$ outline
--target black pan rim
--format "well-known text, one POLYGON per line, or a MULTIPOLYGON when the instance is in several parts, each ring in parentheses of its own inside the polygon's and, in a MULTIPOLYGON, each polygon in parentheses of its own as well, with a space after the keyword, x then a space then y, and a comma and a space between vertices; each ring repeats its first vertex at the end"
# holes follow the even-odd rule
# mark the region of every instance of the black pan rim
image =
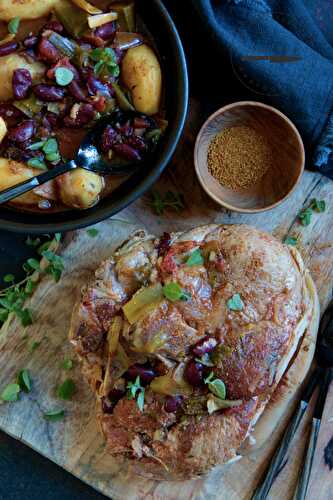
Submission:
MULTIPOLYGON (((173 127, 168 136, 162 153, 149 175, 142 180, 133 190, 115 202, 112 202, 112 206, 99 207, 98 205, 93 213, 89 213, 89 210, 80 212, 72 211, 66 213, 80 214, 79 219, 64 221, 46 223, 18 221, 11 220, 0 215, 0 229, 18 233, 43 234, 48 233, 65 232, 83 228, 95 224, 113 216, 126 208, 144 194, 157 180, 170 161, 178 144, 183 131, 188 110, 189 94, 189 85, 186 58, 180 37, 176 27, 166 8, 161 0, 151 0, 158 11, 165 26, 169 33, 170 39, 173 46, 173 56, 175 57, 177 66, 177 110, 175 118, 173 121, 173 127)), ((17 217, 26 218, 33 218, 36 214, 29 212, 21 212, 12 210, 12 212, 7 211, 7 214, 13 213, 17 217)), ((61 217, 61 211, 58 216, 61 217)))

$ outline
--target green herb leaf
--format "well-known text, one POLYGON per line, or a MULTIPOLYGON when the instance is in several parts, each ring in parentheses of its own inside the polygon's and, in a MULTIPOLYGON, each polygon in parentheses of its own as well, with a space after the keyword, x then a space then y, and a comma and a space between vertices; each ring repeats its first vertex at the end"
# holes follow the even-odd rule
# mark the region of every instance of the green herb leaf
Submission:
POLYGON ((298 239, 295 237, 287 237, 284 239, 284 243, 291 246, 296 246, 297 244, 298 239))
POLYGON ((45 140, 43 141, 39 141, 35 143, 28 147, 31 151, 34 151, 42 149, 46 141, 45 140))
POLYGON ((117 56, 115 52, 112 48, 106 47, 108 48, 96 48, 90 52, 89 57, 96 63, 94 69, 95 74, 100 75, 103 73, 105 76, 110 75, 117 78, 120 74, 120 69, 117 63, 117 56))
POLYGON ((135 382, 128 382, 127 386, 128 392, 128 398, 131 399, 135 399, 136 397, 137 404, 141 412, 143 411, 144 405, 144 395, 145 391, 143 387, 141 385, 140 376, 137 376, 135 382))
POLYGON ((58 410, 52 410, 44 413, 43 416, 45 420, 52 421, 58 421, 64 418, 65 414, 64 410, 60 409, 58 410))
POLYGON ((14 17, 16 18, 11 19, 8 24, 8 32, 12 34, 17 34, 17 33, 19 29, 20 23, 20 18, 18 17, 14 17))
POLYGON ((34 341, 31 343, 30 350, 32 352, 34 351, 40 346, 41 342, 39 341, 34 341))
POLYGON ((62 368, 67 371, 71 370, 73 367, 73 361, 70 359, 65 359, 62 364, 62 368))
POLYGON ((163 196, 157 191, 152 191, 151 193, 152 199, 151 197, 150 203, 155 212, 159 215, 163 215, 164 211, 168 208, 177 211, 175 212, 180 212, 184 207, 184 199, 182 194, 176 193, 169 191, 163 196))
POLYGON ((326 204, 325 200, 322 200, 312 199, 310 206, 311 209, 316 211, 320 213, 325 212, 326 208, 326 204))
POLYGON ((163 286, 163 293, 165 297, 169 300, 173 302, 180 300, 186 301, 190 299, 191 297, 188 293, 184 292, 178 283, 174 282, 171 282, 163 286))
POLYGON ((38 237, 34 239, 29 236, 28 236, 26 241, 26 245, 33 247, 37 247, 41 242, 40 238, 38 238, 38 237))
POLYGON ((92 229, 88 229, 87 232, 88 235, 93 238, 96 237, 99 233, 99 231, 95 228, 90 228, 92 229))
POLYGON ((30 267, 31 269, 38 270, 39 272, 40 268, 40 263, 37 259, 33 258, 29 258, 27 261, 27 263, 30 267))
POLYGON ((50 264, 45 270, 46 273, 51 275, 54 279, 56 283, 60 280, 64 267, 63 259, 62 258, 51 251, 47 250, 43 251, 42 250, 42 255, 50 264))
POLYGON ((43 152, 47 155, 55 153, 58 153, 58 144, 56 139, 54 138, 49 138, 45 143, 43 147, 43 152))
POLYGON ((7 386, 3 391, 1 395, 1 399, 4 401, 9 402, 14 402, 18 400, 20 391, 20 387, 17 383, 13 383, 8 385, 7 386))
POLYGON ((198 266, 203 264, 204 262, 203 256, 202 255, 200 249, 197 249, 193 251, 186 262, 187 265, 192 267, 193 266, 198 266))
POLYGON ((25 327, 26 327, 32 324, 33 322, 32 313, 30 309, 26 308, 22 310, 15 310, 16 314, 21 321, 22 326, 25 327))
POLYGON ((13 283, 15 280, 15 276, 12 274, 7 274, 3 277, 3 281, 6 283, 13 283))
POLYGON ((141 412, 143 412, 144 406, 145 396, 144 389, 142 389, 138 395, 137 399, 137 403, 138 407, 139 408, 141 412))
POLYGON ((240 311, 244 308, 244 304, 241 298, 239 293, 235 294, 234 294, 232 298, 227 301, 227 306, 229 310, 236 311, 240 311))
POLYGON ((5 323, 8 318, 9 314, 9 311, 6 309, 0 308, 0 323, 5 323))
POLYGON ((57 396, 62 399, 65 400, 70 400, 75 392, 76 391, 76 387, 74 381, 71 379, 67 379, 58 387, 57 392, 57 396))
POLYGON ((226 388, 224 382, 220 379, 214 378, 214 372, 211 372, 209 376, 204 380, 204 383, 207 384, 210 391, 211 392, 220 399, 224 400, 225 398, 226 400, 226 388))
POLYGON ((42 170, 47 170, 47 166, 44 162, 37 158, 31 158, 27 163, 27 165, 33 168, 39 169, 42 170))
POLYGON ((28 370, 21 370, 18 375, 17 378, 17 383, 22 391, 29 393, 32 389, 32 382, 28 370))
POLYGON ((58 67, 55 71, 55 76, 57 84, 61 86, 66 86, 70 84, 73 80, 74 79, 74 75, 73 71, 65 67, 58 67))
POLYGON ((312 209, 310 208, 306 208, 299 212, 298 217, 298 218, 300 222, 303 226, 307 226, 311 223, 312 213, 312 209))
POLYGON ((28 296, 32 296, 31 295, 35 289, 37 285, 38 284, 30 279, 28 279, 25 286, 25 292, 28 296))

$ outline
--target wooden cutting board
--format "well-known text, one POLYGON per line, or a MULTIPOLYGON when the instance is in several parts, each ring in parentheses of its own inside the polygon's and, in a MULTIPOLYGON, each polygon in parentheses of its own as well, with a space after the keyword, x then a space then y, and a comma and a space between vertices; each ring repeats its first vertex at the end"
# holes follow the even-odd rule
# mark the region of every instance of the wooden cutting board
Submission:
MULTIPOLYGON (((235 500, 248 499, 255 488, 284 427, 285 419, 264 447, 235 463, 214 469, 208 476, 198 480, 173 483, 164 482, 160 483, 138 477, 128 477, 119 471, 119 465, 105 453, 103 440, 98 431, 94 415, 94 398, 82 377, 77 363, 70 374, 62 370, 61 363, 65 356, 75 358, 67 337, 72 307, 80 292, 81 285, 87 281, 100 261, 108 257, 114 248, 135 229, 143 227, 156 235, 166 231, 183 230, 204 223, 247 223, 273 233, 282 240, 286 235, 300 235, 300 250, 317 286, 322 309, 326 307, 332 293, 333 275, 333 182, 317 174, 306 172, 298 189, 284 204, 270 212, 254 215, 231 214, 211 202, 200 188, 194 174, 192 157, 193 143, 202 117, 198 104, 193 103, 187 131, 172 164, 154 188, 162 192, 169 189, 185 194, 186 209, 180 213, 168 212, 160 216, 154 215, 146 196, 113 218, 95 226, 99 231, 97 238, 92 238, 83 230, 66 235, 62 251, 65 263, 65 272, 58 285, 47 278, 43 279, 29 304, 37 316, 34 324, 24 330, 15 320, 0 334, 0 389, 12 381, 19 370, 25 368, 30 370, 34 383, 33 392, 22 396, 19 402, 0 405, 0 428, 28 445, 115 500, 144 499, 168 500, 175 499, 216 499, 235 500), (326 199, 327 209, 324 214, 314 214, 310 225, 304 228, 297 223, 297 212, 307 206, 312 198, 326 199), (69 375, 77 383, 77 392, 73 400, 64 404, 55 397, 55 387, 69 375), (66 408, 66 417, 63 421, 50 423, 43 420, 41 412, 56 408, 66 408), (41 341, 39 346, 32 354, 28 348, 32 341, 41 341)), ((292 498, 308 430, 305 420, 293 447, 287 464, 281 472, 271 491, 270 498, 284 500, 292 498)))

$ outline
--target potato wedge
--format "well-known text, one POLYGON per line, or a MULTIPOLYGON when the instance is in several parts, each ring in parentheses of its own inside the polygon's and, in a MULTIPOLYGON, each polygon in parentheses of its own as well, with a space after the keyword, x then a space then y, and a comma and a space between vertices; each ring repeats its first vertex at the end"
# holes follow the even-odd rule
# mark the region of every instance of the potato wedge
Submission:
MULTIPOLYGON (((3 190, 20 183, 42 172, 40 170, 31 168, 22 163, 16 162, 16 161, 3 158, 0 158, 0 190, 3 190)), ((26 206, 37 205, 42 200, 47 197, 36 194, 33 190, 29 192, 14 199, 9 203, 16 205, 28 205, 26 206)))
POLYGON ((0 0, 0 20, 8 21, 16 17, 20 17, 22 20, 27 19, 36 19, 49 13, 58 1, 59 0, 0 0))
POLYGON ((104 179, 95 173, 82 169, 78 169, 72 172, 69 172, 57 178, 57 184, 59 188, 60 196, 62 203, 73 208, 84 209, 90 208, 99 201, 100 194, 104 186, 104 179))
POLYGON ((0 117, 0 144, 1 144, 7 133, 7 127, 6 123, 2 117, 0 117))
POLYGON ((44 65, 39 62, 29 62, 22 56, 18 54, 14 53, 0 58, 0 100, 5 101, 13 98, 12 82, 13 74, 16 69, 26 69, 30 71, 33 81, 37 80, 43 76, 46 69, 44 65))
POLYGON ((148 45, 144 44, 128 50, 122 62, 122 79, 127 88, 131 91, 133 103, 137 111, 144 113, 148 115, 153 115, 159 111, 162 91, 162 73, 159 61, 153 50, 148 45))

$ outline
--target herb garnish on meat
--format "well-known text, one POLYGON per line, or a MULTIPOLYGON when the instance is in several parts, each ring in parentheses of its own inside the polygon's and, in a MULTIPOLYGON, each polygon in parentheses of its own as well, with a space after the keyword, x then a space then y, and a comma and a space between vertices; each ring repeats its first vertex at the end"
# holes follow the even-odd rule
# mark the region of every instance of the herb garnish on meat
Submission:
POLYGON ((189 294, 183 290, 179 284, 175 282, 170 282, 163 287, 163 293, 165 297, 169 300, 173 302, 180 300, 183 301, 187 301, 191 298, 190 294, 189 294))
POLYGON ((128 382, 127 386, 128 392, 128 398, 131 399, 136 399, 137 405, 141 412, 143 412, 144 404, 145 390, 141 385, 140 376, 136 376, 135 382, 128 382))
POLYGON ((204 262, 203 256, 202 255, 200 249, 195 249, 190 255, 187 261, 186 262, 187 265, 191 267, 194 266, 202 265, 204 262))
POLYGON ((208 385, 208 388, 210 391, 212 393, 220 399, 224 400, 225 398, 226 400, 226 387, 223 381, 219 379, 215 378, 214 372, 211 372, 208 377, 204 379, 204 383, 208 385))
POLYGON ((244 308, 244 304, 241 298, 239 293, 235 293, 227 302, 227 306, 229 310, 236 311, 240 311, 244 308))

